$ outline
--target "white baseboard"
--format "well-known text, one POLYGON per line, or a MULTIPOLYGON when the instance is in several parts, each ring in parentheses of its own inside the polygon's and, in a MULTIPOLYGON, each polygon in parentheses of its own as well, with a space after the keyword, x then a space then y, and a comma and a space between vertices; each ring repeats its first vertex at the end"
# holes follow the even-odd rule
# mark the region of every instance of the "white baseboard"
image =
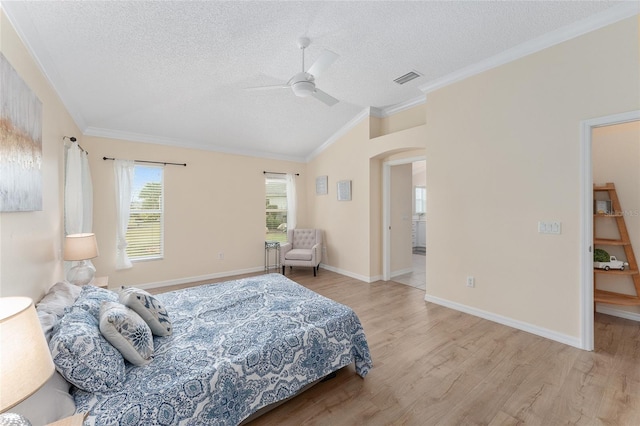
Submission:
POLYGON ((321 264, 321 268, 347 276, 364 282, 371 283, 377 281, 381 279, 381 277, 368 277, 361 275, 357 274, 331 266, 323 264, 321 264))
POLYGON ((440 305, 459 311, 485 319, 536 335, 565 344, 581 349, 582 347, 580 339, 572 336, 567 335, 551 330, 524 322, 479 309, 426 294, 425 301, 431 302, 440 305))
POLYGON ((631 312, 627 311, 611 306, 607 305, 603 305, 597 302, 596 307, 596 312, 618 317, 622 318, 636 321, 640 322, 640 313, 631 312))
POLYGON ((408 268, 392 272, 391 274, 391 278, 406 274, 411 273, 413 272, 413 268, 411 267, 409 268, 408 268))
POLYGON ((194 282, 227 277, 257 272, 264 271, 264 265, 259 267, 249 268, 241 270, 227 271, 223 272, 191 277, 177 279, 136 285, 135 287, 143 289, 158 288, 183 284, 194 282))

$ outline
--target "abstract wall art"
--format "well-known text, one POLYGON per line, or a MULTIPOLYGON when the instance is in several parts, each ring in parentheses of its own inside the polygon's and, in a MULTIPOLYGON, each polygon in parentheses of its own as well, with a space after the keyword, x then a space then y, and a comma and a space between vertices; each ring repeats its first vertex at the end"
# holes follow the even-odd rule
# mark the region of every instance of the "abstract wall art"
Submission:
POLYGON ((34 93, 21 78, 2 53, 0 53, 0 211, 5 212, 32 211, 42 210, 42 104, 34 93))

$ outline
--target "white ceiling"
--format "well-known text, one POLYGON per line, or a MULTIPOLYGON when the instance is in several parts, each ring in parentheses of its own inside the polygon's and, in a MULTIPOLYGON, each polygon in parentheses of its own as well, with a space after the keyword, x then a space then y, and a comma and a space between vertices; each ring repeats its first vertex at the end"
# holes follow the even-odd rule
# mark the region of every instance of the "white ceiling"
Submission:
POLYGON ((485 69, 508 52, 534 50, 540 40, 555 41, 550 35, 575 35, 629 15, 629 3, 572 1, 494 2, 369 1, 315 2, 264 1, 196 2, 153 1, 27 2, 3 1, 2 6, 84 134, 111 137, 299 161, 305 161, 335 134, 369 107, 380 114, 422 101, 426 92, 475 70, 485 69), (282 83, 301 70, 301 54, 296 43, 299 36, 308 36, 312 43, 306 51, 306 65, 310 65, 325 48, 341 55, 317 81, 317 86, 341 101, 331 108, 313 98, 296 98, 290 90, 246 91, 248 87, 282 83), (400 87, 392 80, 414 69, 424 75, 400 87))

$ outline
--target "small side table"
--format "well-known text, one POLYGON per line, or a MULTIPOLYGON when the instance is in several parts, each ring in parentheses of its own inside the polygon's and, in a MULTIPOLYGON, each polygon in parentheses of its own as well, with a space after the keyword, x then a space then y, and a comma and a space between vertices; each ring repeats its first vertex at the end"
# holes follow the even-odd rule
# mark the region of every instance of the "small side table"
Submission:
POLYGON ((86 418, 88 413, 79 413, 63 419, 57 421, 53 423, 48 424, 47 426, 82 426, 86 418))
POLYGON ((280 241, 265 241, 265 271, 268 272, 274 268, 278 271, 280 267, 280 241), (273 264, 271 264, 270 254, 273 250, 275 253, 275 259, 273 264))
POLYGON ((94 277, 93 281, 90 283, 94 286, 104 288, 108 288, 108 276, 101 276, 97 277, 94 277))

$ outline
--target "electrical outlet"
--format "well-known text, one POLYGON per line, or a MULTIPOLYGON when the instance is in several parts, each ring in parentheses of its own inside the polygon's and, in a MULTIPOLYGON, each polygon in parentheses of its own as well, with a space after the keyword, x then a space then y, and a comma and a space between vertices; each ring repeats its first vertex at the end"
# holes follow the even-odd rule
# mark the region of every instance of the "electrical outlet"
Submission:
POLYGON ((475 286, 475 278, 472 276, 468 276, 466 280, 466 286, 470 288, 474 288, 475 286))
POLYGON ((223 260, 224 258, 224 254, 223 252, 219 252, 218 254, 218 258, 219 260, 223 260))

